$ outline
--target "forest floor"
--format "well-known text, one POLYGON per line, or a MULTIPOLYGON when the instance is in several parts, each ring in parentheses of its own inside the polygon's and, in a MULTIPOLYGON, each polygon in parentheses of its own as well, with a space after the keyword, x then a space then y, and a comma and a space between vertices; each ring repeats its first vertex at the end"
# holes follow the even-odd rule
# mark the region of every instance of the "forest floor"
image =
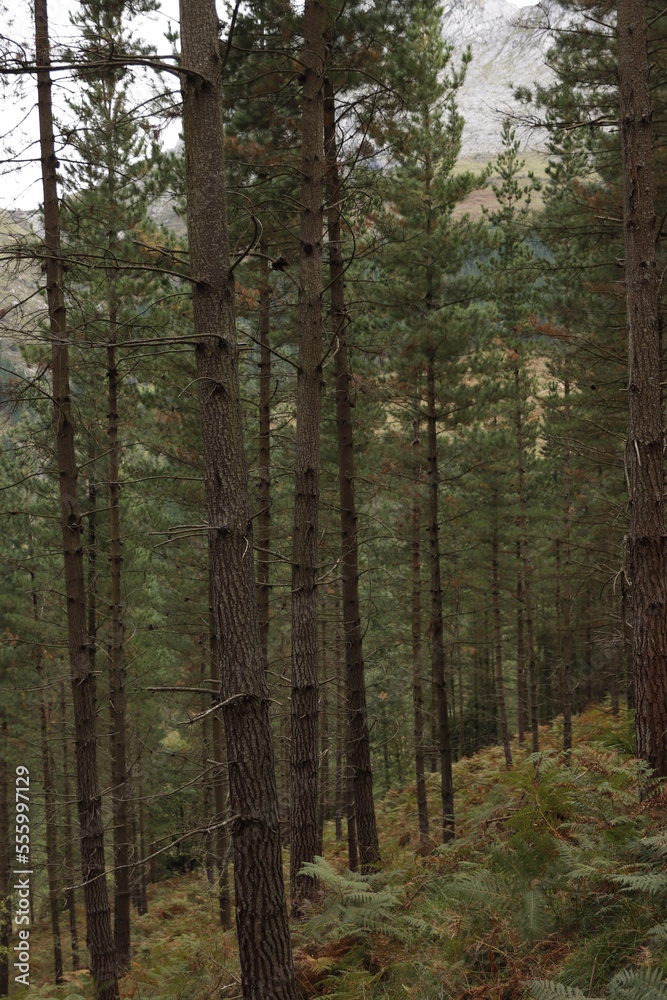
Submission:
MULTIPOLYGON (((454 1000, 571 997, 667 997, 658 982, 667 966, 667 790, 657 786, 640 802, 639 789, 646 776, 632 754, 632 722, 624 711, 615 719, 607 708, 591 708, 574 719, 574 750, 568 767, 561 755, 562 723, 540 728, 541 753, 535 758, 513 743, 514 769, 506 771, 501 747, 487 749, 454 765, 457 840, 424 857, 418 854, 416 786, 388 793, 377 807, 384 871, 366 880, 345 870, 346 845, 335 841, 333 824, 326 824, 324 861, 317 864, 325 894, 307 917, 292 927, 298 979, 305 998, 421 998, 454 1000)), ((216 905, 203 872, 172 877, 149 887, 149 914, 133 919, 133 971, 122 980, 121 996, 138 1000, 203 1000, 210 997, 235 998, 241 995, 234 932, 220 933, 216 905)), ((74 999, 92 996, 87 972, 69 973, 64 987, 42 986, 51 971, 50 930, 46 918, 33 928, 30 997, 74 999)), ((431 832, 438 834, 439 775, 428 777, 431 832)))

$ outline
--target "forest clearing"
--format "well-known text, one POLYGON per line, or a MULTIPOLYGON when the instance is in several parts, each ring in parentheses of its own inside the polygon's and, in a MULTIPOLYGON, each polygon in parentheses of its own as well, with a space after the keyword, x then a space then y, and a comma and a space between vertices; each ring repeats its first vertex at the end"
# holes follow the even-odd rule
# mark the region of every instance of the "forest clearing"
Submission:
POLYGON ((504 0, 304 0, 18 0, 14 8, 3 2, 0 41, 0 434, 0 997, 281 1000, 403 997, 646 1000, 666 996, 667 554, 664 508, 664 330, 667 120, 667 17, 658 0, 548 0, 516 10, 504 0))

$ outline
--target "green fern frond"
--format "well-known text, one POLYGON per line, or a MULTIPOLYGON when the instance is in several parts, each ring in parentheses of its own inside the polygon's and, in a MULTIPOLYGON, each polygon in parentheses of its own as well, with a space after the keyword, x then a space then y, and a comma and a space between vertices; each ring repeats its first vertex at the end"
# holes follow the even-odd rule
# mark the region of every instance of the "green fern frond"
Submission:
POLYGON ((529 984, 532 996, 537 1000, 587 1000, 586 994, 576 987, 566 986, 562 984, 547 980, 542 981, 534 981, 529 984))

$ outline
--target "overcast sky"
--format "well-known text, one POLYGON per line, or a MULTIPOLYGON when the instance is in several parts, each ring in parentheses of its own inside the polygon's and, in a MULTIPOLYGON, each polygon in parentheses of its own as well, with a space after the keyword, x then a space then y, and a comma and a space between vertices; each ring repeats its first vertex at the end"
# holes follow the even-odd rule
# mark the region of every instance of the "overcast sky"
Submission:
MULTIPOLYGON (((37 143, 38 129, 35 104, 36 92, 34 77, 10 81, 8 88, 0 91, 0 207, 7 209, 34 209, 41 200, 41 186, 37 143)), ((154 45, 159 54, 165 54, 170 50, 164 36, 168 28, 178 28, 178 0, 161 0, 161 9, 148 17, 143 17, 135 23, 135 32, 154 45)), ((1 30, 4 36, 20 42, 32 51, 34 44, 31 4, 28 0, 11 0, 10 11, 1 30)), ((69 19, 69 12, 77 7, 76 0, 49 0, 49 26, 52 39, 64 44, 75 37, 69 19)), ((64 104, 66 95, 74 85, 65 73, 55 75, 54 104, 64 117, 67 113, 64 104)), ((161 139, 166 148, 174 147, 181 128, 178 123, 172 123, 162 132, 161 139)), ((142 98, 150 94, 149 73, 139 85, 142 98)), ((537 0, 508 0, 516 6, 532 5, 537 0)), ((176 78, 164 76, 174 88, 178 86, 176 78)), ((224 19, 224 2, 218 1, 220 14, 224 19)))

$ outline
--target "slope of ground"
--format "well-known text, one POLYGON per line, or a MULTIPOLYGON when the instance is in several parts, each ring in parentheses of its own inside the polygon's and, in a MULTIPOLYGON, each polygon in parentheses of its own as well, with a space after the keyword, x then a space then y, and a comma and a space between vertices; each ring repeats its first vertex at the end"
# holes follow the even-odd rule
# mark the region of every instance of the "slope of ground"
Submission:
MULTIPOLYGON (((666 960, 667 916, 667 832, 664 813, 665 795, 658 786, 649 789, 643 769, 631 755, 631 720, 625 712, 615 719, 607 709, 594 708, 575 720, 575 748, 568 766, 559 751, 562 730, 558 724, 540 729, 542 752, 534 758, 514 743, 515 769, 507 773, 501 748, 492 748, 454 765, 458 839, 446 847, 438 846, 438 775, 428 777, 434 852, 423 858, 418 852, 415 787, 389 793, 377 808, 385 871, 367 879, 346 872, 344 844, 335 842, 331 823, 327 826, 324 849, 326 861, 316 864, 326 892, 305 921, 293 926, 296 965, 304 997, 370 998, 490 998, 607 996, 607 984, 620 970, 634 985, 630 997, 667 996, 658 985, 643 993, 642 980, 659 978, 666 960), (536 981, 560 979, 561 987, 535 985, 536 981), (652 793, 640 803, 639 786, 652 793)), ((150 887, 148 916, 134 918, 134 970, 122 981, 122 997, 150 1000, 203 1000, 210 997, 241 998, 234 932, 220 933, 215 902, 203 873, 168 878, 150 887)), ((44 919, 33 930, 32 978, 35 986, 48 977, 51 963, 49 927, 44 919)), ((58 990, 48 984, 30 991, 33 996, 72 1000, 92 996, 86 972, 79 972, 58 990)))

